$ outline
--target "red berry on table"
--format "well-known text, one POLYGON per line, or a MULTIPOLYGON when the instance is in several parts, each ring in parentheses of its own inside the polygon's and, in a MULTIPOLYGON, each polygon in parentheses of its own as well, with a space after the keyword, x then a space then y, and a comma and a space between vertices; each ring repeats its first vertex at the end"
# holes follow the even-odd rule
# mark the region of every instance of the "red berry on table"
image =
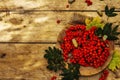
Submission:
POLYGON ((88 6, 92 5, 92 2, 91 1, 87 3, 88 6))
POLYGON ((91 0, 87 0, 84 2, 86 2, 88 6, 92 5, 92 1, 91 0))
POLYGON ((50 79, 52 80, 56 80, 56 78, 58 77, 54 76, 50 79))
POLYGON ((69 8, 69 5, 66 5, 66 8, 69 8))
POLYGON ((101 80, 106 80, 108 76, 109 72, 108 70, 104 70, 100 78, 98 79, 101 80))
POLYGON ((61 21, 62 20, 60 20, 55 21, 57 22, 58 25, 61 21))

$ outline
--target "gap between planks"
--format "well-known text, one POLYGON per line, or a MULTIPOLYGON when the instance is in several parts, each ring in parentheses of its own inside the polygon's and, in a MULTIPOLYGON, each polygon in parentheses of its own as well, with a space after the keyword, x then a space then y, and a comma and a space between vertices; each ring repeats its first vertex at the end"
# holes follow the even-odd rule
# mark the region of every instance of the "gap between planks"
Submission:
MULTIPOLYGON (((97 12, 97 10, 14 10, 10 9, 12 10, 0 10, 0 12, 11 12, 24 14, 24 13, 37 12, 97 12)), ((115 10, 115 12, 120 12, 120 10, 115 10)), ((103 12, 105 12, 105 10, 100 10, 103 12)))
MULTIPOLYGON (((0 44, 57 44, 57 42, 47 42, 43 41, 45 42, 0 42, 0 44)), ((115 43, 115 45, 120 45, 120 43, 115 43)))

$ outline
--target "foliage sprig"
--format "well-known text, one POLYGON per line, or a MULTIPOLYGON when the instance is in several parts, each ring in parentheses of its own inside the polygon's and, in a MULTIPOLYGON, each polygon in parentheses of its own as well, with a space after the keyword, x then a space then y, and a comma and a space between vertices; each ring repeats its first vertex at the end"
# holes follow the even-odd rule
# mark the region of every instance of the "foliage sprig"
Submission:
POLYGON ((109 8, 106 4, 105 10, 105 14, 109 17, 114 17, 118 14, 113 12, 115 12, 115 7, 113 7, 109 9, 109 8))
POLYGON ((46 51, 45 49, 46 55, 45 53, 44 58, 46 58, 48 62, 48 64, 47 68, 52 71, 56 71, 54 72, 61 70, 62 72, 63 73, 59 75, 63 76, 62 80, 78 80, 80 76, 79 70, 80 66, 79 64, 68 64, 67 63, 68 67, 67 69, 63 59, 61 50, 57 49, 59 48, 52 47, 54 48, 49 47, 46 51))
POLYGON ((46 51, 45 49, 46 54, 44 56, 45 59, 46 57, 48 64, 47 68, 50 70, 52 70, 56 72, 57 71, 63 69, 65 64, 64 63, 64 59, 63 59, 61 50, 57 49, 59 48, 52 47, 54 48, 49 47, 46 51))
POLYGON ((79 64, 68 64, 68 69, 64 68, 63 71, 63 73, 59 75, 63 76, 62 80, 79 80, 80 74, 79 70, 80 66, 79 64))
POLYGON ((120 32, 117 32, 119 26, 117 24, 113 29, 112 27, 112 23, 106 23, 104 27, 103 26, 103 30, 102 28, 98 28, 96 31, 96 35, 100 37, 104 36, 105 35, 106 35, 108 40, 116 40, 120 38, 116 37, 120 34, 120 32))

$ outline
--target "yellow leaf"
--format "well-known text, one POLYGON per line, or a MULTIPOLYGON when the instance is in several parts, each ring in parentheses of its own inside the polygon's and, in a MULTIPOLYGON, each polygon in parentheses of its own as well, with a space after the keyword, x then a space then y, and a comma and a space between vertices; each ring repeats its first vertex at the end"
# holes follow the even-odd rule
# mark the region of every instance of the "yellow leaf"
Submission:
POLYGON ((94 22, 101 23, 101 19, 98 17, 94 17, 96 18, 93 18, 92 22, 94 22))
POLYGON ((108 67, 110 69, 113 71, 116 70, 116 66, 118 68, 120 68, 120 54, 119 50, 114 50, 113 58, 112 59, 108 67))
POLYGON ((92 21, 90 19, 86 18, 85 20, 85 24, 87 25, 92 21))

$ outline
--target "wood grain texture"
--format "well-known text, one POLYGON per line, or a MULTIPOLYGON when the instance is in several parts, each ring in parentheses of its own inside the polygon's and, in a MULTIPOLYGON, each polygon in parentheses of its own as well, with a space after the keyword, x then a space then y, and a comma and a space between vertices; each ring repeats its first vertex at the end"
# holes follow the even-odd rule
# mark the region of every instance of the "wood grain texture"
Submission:
MULTIPOLYGON (((11 80, 9 79, 15 80, 19 80, 23 79, 28 80, 50 80, 50 78, 54 75, 59 75, 46 69, 47 63, 43 56, 44 56, 45 52, 43 51, 46 49, 50 46, 52 47, 57 45, 49 44, 0 44, 0 66, 1 64, 0 69, 0 79, 6 79, 11 80), (1 56, 2 54, 6 54, 6 56, 2 57, 1 56)), ((90 77, 82 77, 79 79, 86 80, 95 80, 99 78, 100 74, 95 75, 90 77)), ((115 46, 115 48, 119 49, 120 48, 119 46, 115 46)), ((59 76, 58 78, 60 78, 59 76)))
POLYGON ((69 8, 66 8, 66 5, 68 5, 68 0, 2 0, 0 3, 0 9, 10 9, 14 10, 27 9, 31 9, 46 10, 96 10, 101 9, 99 10, 104 10, 104 7, 107 5, 116 7, 116 9, 120 9, 119 3, 120 5, 120 0, 102 0, 104 1, 96 0, 92 0, 93 4, 94 5, 88 6, 87 5, 85 2, 85 0, 77 0, 72 4, 71 4, 69 8))
POLYGON ((55 74, 50 71, 46 69, 47 63, 43 56, 44 56, 45 52, 43 51, 49 47, 47 46, 53 46, 55 45, 45 44, 37 44, 39 45, 35 44, 37 45, 31 44, 33 45, 29 44, 11 44, 13 45, 9 44, 0 44, 0 54, 5 54, 7 55, 3 58, 0 58, 0 79, 4 79, 4 78, 9 80, 10 79, 15 80, 19 80, 23 79, 28 80, 50 80, 50 76, 51 77, 55 74))
MULTIPOLYGON (((66 5, 68 5, 68 0, 1 0, 0 3, 0 80, 50 80, 50 78, 54 75, 59 75, 46 69, 47 62, 46 61, 43 57, 44 53, 44 50, 48 48, 48 46, 55 46, 59 32, 68 24, 73 21, 80 20, 81 20, 80 15, 86 15, 84 16, 95 17, 99 15, 94 11, 99 10, 104 10, 104 7, 107 5, 111 7, 115 7, 117 11, 120 11, 120 0, 106 0, 102 1, 98 0, 92 0, 94 5, 90 6, 86 6, 88 5, 83 1, 85 0, 76 0, 76 2, 72 4, 71 4, 69 8, 66 8, 66 5), (57 20, 61 20, 60 24, 55 23, 57 20), (4 42, 6 43, 1 43, 4 42)), ((109 18, 109 22, 113 22, 115 24, 119 24, 120 26, 120 12, 118 12, 119 15, 113 18, 109 18)), ((99 73, 98 75, 86 77, 81 77, 82 80, 98 80, 98 79, 100 75, 99 73)), ((107 80, 118 80, 120 78, 116 79, 115 78, 115 76, 111 71, 109 76, 107 80)), ((106 22, 107 18, 104 13, 103 18, 106 22)), ((116 45, 116 49, 120 49, 120 45, 116 45)), ((120 44, 120 40, 115 42, 120 44)), ((62 80, 58 76, 58 80, 62 80)))
MULTIPOLYGON (((4 13, 0 13, 0 19, 1 17, 0 26, 0 42, 56 42, 57 40, 58 35, 61 30, 65 27, 66 27, 66 25, 76 21, 81 21, 82 19, 81 17, 85 16, 85 18, 88 17, 95 17, 99 15, 95 12, 63 12, 45 12, 37 13, 21 14, 6 13, 2 12, 4 13), (58 24, 57 25, 57 20, 60 20, 60 23, 58 24)), ((117 14, 119 15, 113 18, 109 18, 108 22, 112 22, 116 25, 120 25, 120 13, 117 14)), ((107 18, 104 13, 103 17, 100 18, 104 20, 105 21, 107 21, 107 18)))

